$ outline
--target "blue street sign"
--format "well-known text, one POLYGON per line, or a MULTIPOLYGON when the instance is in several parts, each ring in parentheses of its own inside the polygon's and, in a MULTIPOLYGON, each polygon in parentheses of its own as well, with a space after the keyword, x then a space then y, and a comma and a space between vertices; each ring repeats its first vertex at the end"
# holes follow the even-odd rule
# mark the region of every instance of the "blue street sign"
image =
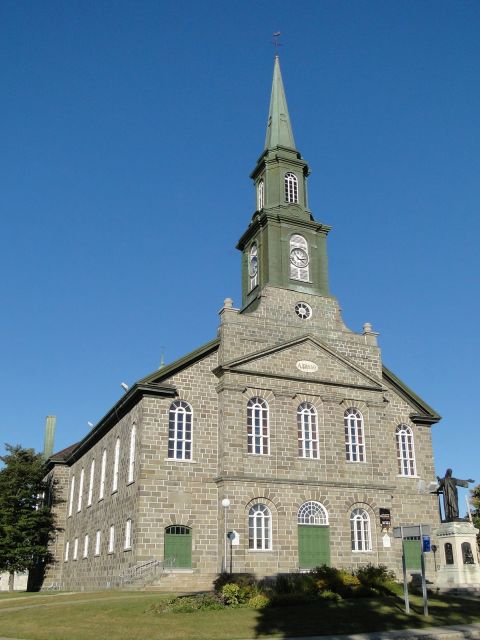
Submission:
POLYGON ((430 552, 431 550, 431 540, 429 535, 423 535, 422 538, 423 552, 430 552))

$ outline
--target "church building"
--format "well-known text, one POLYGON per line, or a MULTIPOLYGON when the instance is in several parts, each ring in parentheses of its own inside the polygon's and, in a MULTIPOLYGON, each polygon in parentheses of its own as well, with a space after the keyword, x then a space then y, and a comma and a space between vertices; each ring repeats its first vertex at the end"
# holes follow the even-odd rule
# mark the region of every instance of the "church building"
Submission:
MULTIPOLYGON (((55 584, 67 590, 149 585, 171 591, 209 588, 221 569, 267 576, 304 570, 326 563, 341 568, 355 568, 366 563, 385 564, 401 576, 401 544, 392 535, 393 526, 417 524, 439 525, 437 498, 424 489, 435 477, 430 429, 441 417, 383 365, 375 331, 366 323, 361 334, 350 331, 343 323, 338 301, 330 294, 327 253, 328 225, 315 220, 308 204, 307 183, 309 168, 295 144, 278 57, 275 61, 265 147, 251 174, 256 195, 256 209, 236 247, 242 253, 242 302, 237 309, 227 297, 220 312, 217 336, 191 353, 136 382, 81 441, 49 457, 48 470, 52 484, 58 531, 51 548, 55 561, 46 568, 44 585, 55 584)), ((406 561, 410 570, 419 569, 418 541, 413 541, 406 561)))

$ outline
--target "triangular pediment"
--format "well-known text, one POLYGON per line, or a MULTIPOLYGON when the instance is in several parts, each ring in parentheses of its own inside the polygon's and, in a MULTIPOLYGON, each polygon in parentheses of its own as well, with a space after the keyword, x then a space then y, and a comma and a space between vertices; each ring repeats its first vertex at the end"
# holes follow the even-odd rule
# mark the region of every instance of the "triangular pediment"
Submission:
POLYGON ((356 364, 341 355, 321 340, 310 335, 305 336, 270 347, 253 353, 225 364, 222 368, 227 370, 259 375, 295 379, 303 379, 331 385, 371 389, 381 391, 383 386, 380 380, 356 364))

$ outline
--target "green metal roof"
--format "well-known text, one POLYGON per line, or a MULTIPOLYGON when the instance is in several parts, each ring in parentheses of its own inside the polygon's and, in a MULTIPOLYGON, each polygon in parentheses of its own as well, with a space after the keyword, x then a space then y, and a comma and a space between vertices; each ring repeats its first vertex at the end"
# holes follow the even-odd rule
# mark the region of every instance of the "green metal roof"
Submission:
POLYGON ((295 144, 287 104, 280 67, 278 54, 275 59, 269 112, 265 143, 265 149, 269 150, 280 146, 295 149, 295 144))

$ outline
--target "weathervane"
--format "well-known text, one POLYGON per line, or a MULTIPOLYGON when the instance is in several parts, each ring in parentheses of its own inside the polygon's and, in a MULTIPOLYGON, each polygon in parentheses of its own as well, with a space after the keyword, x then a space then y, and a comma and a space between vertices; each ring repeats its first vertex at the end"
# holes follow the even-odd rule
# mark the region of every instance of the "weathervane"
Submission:
POLYGON ((279 31, 273 33, 273 39, 274 37, 273 43, 275 47, 275 55, 278 56, 278 48, 283 45, 279 41, 280 35, 281 37, 281 32, 279 31))

